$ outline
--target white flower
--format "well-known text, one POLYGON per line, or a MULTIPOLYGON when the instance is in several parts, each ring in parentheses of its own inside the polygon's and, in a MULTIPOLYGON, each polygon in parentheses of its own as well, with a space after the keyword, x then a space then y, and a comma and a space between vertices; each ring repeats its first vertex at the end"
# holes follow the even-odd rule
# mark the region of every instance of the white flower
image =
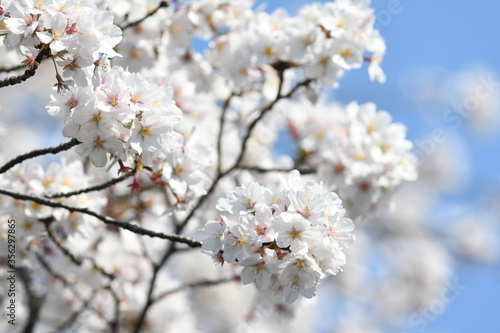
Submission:
POLYGON ((300 216, 288 214, 284 213, 282 218, 276 220, 275 229, 277 233, 277 245, 282 248, 285 248, 289 246, 293 253, 302 254, 306 253, 309 249, 309 245, 314 245, 320 243, 323 237, 317 228, 313 228, 309 222, 300 216))
POLYGON ((202 240, 202 249, 208 251, 219 252, 222 246, 223 236, 226 229, 226 222, 225 224, 226 217, 222 217, 220 221, 210 221, 206 223, 204 228, 201 230, 207 237, 202 240))
POLYGON ((354 229, 354 225, 351 219, 343 217, 344 213, 343 210, 332 216, 330 216, 328 220, 328 236, 335 244, 340 249, 350 246, 353 242, 355 238, 353 233, 354 229))
POLYGON ((248 232, 244 226, 240 225, 236 225, 231 227, 224 236, 224 251, 223 256, 226 261, 230 263, 234 262, 236 259, 241 260, 248 257, 255 251, 256 247, 251 238, 248 232))
POLYGON ((103 167, 106 165, 108 160, 107 157, 108 152, 115 154, 119 154, 122 149, 122 143, 117 138, 112 136, 107 138, 103 138, 97 135, 83 131, 82 130, 81 135, 82 143, 76 148, 77 152, 83 156, 88 156, 93 163, 97 167, 103 167))
POLYGON ((10 17, 4 20, 6 28, 13 33, 27 37, 35 32, 40 23, 37 19, 37 15, 41 12, 35 9, 32 2, 24 1, 15 1, 5 10, 10 13, 10 17))
POLYGON ((134 120, 133 132, 129 140, 130 145, 140 154, 142 153, 143 147, 148 148, 161 148, 161 136, 172 128, 172 126, 168 121, 168 119, 163 118, 159 112, 147 111, 142 114, 134 120))
POLYGON ((255 234, 255 243, 259 245, 272 242, 276 238, 274 227, 274 217, 271 209, 264 207, 255 211, 255 215, 249 214, 243 216, 248 222, 250 226, 255 234))
POLYGON ((255 281, 255 283, 259 288, 264 290, 269 288, 272 274, 277 271, 276 258, 266 254, 263 258, 260 254, 253 254, 253 255, 242 260, 239 264, 243 266, 243 269, 241 275, 241 280, 244 285, 249 284, 255 281))
POLYGON ((226 211, 234 215, 241 215, 253 212, 263 206, 267 200, 265 199, 269 197, 271 192, 267 189, 254 182, 247 186, 243 185, 238 187, 225 198, 220 198, 216 207, 219 211, 226 211))
POLYGON ((292 303, 301 295, 307 298, 312 298, 316 292, 316 284, 322 273, 320 268, 316 262, 308 256, 298 256, 289 261, 283 270, 283 272, 280 278, 280 283, 284 288, 283 292, 286 302, 290 304, 292 303))
POLYGON ((50 13, 46 12, 40 16, 40 18, 44 24, 45 31, 36 32, 38 37, 42 43, 50 45, 50 47, 52 54, 56 54, 71 47, 72 43, 76 41, 77 36, 76 32, 72 31, 70 27, 68 27, 68 16, 60 12, 56 12, 50 13))

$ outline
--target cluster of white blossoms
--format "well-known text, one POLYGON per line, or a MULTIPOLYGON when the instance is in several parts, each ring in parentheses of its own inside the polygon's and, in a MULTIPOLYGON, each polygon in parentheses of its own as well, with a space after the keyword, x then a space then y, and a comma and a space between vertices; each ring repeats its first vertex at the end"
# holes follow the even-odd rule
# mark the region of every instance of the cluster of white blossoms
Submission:
MULTIPOLYGON (((233 81, 235 89, 237 90, 259 81, 263 72, 269 71, 268 65, 276 69, 293 68, 301 75, 311 79, 319 80, 323 85, 336 86, 338 78, 347 70, 361 67, 364 61, 370 62, 370 76, 383 82, 385 78, 379 66, 385 52, 385 43, 373 26, 374 16, 367 2, 339 1, 325 4, 314 3, 303 7, 295 18, 291 16, 284 10, 277 10, 272 13, 260 11, 252 12, 250 16, 247 11, 240 9, 236 11, 244 17, 243 22, 248 21, 244 29, 236 26, 229 29, 225 26, 212 28, 212 34, 217 35, 222 30, 222 36, 215 38, 208 57, 210 63, 224 77, 233 81)), ((195 32, 203 32, 203 37, 207 30, 200 27, 213 27, 212 21, 216 15, 203 15, 199 14, 195 32)), ((218 1, 200 1, 204 3, 213 3, 218 1)))
POLYGON ((392 194, 403 181, 411 181, 416 179, 417 158, 410 152, 413 146, 406 138, 406 127, 400 123, 394 123, 389 113, 385 111, 377 111, 376 105, 372 103, 359 104, 353 102, 344 107, 337 104, 318 103, 313 105, 305 99, 298 103, 285 103, 281 106, 288 111, 288 119, 292 134, 298 145, 300 162, 317 170, 320 175, 342 199, 350 217, 355 218, 363 216, 390 208, 392 194), (303 108, 311 108, 311 113, 304 113, 303 108))
POLYGON ((88 156, 97 167, 104 167, 108 161, 108 153, 124 161, 130 156, 141 155, 147 165, 159 153, 165 153, 170 150, 171 142, 175 142, 180 135, 173 131, 173 127, 182 119, 182 113, 173 100, 173 92, 169 85, 159 86, 139 74, 126 72, 122 67, 112 67, 111 69, 103 68, 98 68, 98 78, 93 86, 74 86, 62 93, 51 95, 51 101, 47 106, 48 111, 51 115, 63 118, 66 122, 63 131, 64 136, 78 139, 81 143, 76 150, 83 156, 88 156))
MULTIPOLYGON (((337 86, 339 78, 347 71, 360 68, 364 62, 370 63, 368 71, 371 78, 382 82, 386 79, 380 66, 386 50, 385 42, 374 27, 374 15, 369 1, 354 1, 348 0, 306 5, 294 17, 281 8, 269 14, 260 7, 254 8, 255 0, 198 0, 178 3, 161 10, 148 22, 124 32, 124 41, 118 45, 118 51, 124 56, 116 62, 129 65, 133 71, 153 66, 153 59, 164 61, 174 72, 181 68, 188 70, 192 81, 198 81, 203 91, 210 87, 209 78, 218 77, 233 90, 238 92, 249 89, 257 89, 264 82, 275 79, 275 72, 281 72, 286 69, 298 76, 316 80, 326 86, 337 86), (200 39, 207 42, 200 43, 200 39)), ((155 8, 159 1, 138 2, 134 1, 128 6, 123 6, 119 0, 112 0, 109 7, 118 14, 118 22, 155 8)))
POLYGON ((282 290, 287 303, 294 303, 300 294, 308 299, 315 295, 317 284, 327 275, 336 274, 345 262, 345 256, 341 249, 349 246, 354 239, 354 225, 351 220, 345 217, 341 201, 335 193, 329 191, 320 183, 302 180, 299 171, 293 170, 286 179, 281 176, 279 188, 273 191, 254 182, 246 186, 242 185, 218 201, 217 209, 230 214, 223 215, 219 221, 208 221, 202 231, 205 237, 203 241, 202 249, 210 251, 217 261, 232 263, 237 262, 242 266, 241 279, 243 284, 255 283, 260 290, 282 290))
MULTIPOLYGON (((35 64, 35 58, 40 51, 48 48, 50 56, 55 56, 61 59, 58 63, 63 69, 63 77, 80 81, 85 83, 85 75, 82 70, 91 67, 101 54, 107 54, 110 58, 118 55, 113 49, 121 40, 121 29, 113 24, 113 14, 107 10, 105 5, 97 7, 94 1, 88 0, 47 0, 43 1, 27 0, 14 1, 10 0, 5 0, 0 4, 1 20, 7 31, 4 44, 11 48, 17 48, 25 58, 24 62, 32 69, 35 64)), ((62 76, 57 79, 62 82, 62 76)))
MULTIPOLYGON (((104 225, 91 216, 79 213, 72 213, 65 209, 47 206, 31 201, 25 201, 14 199, 4 196, 0 196, 0 216, 9 216, 19 222, 16 232, 23 244, 18 248, 24 250, 24 246, 29 245, 29 242, 45 233, 44 223, 54 223, 73 246, 74 250, 78 252, 85 251, 86 246, 90 245, 104 225)), ((90 177, 84 171, 82 162, 78 160, 68 161, 64 159, 60 162, 54 162, 49 165, 46 170, 38 163, 26 162, 19 164, 0 176, 0 187, 13 192, 43 198, 52 194, 66 193, 87 188, 90 184, 90 177)), ((105 206, 107 201, 103 193, 84 193, 75 196, 50 199, 72 207, 85 207, 94 211, 99 211, 105 206)), ((6 231, 1 235, 7 235, 6 231)))

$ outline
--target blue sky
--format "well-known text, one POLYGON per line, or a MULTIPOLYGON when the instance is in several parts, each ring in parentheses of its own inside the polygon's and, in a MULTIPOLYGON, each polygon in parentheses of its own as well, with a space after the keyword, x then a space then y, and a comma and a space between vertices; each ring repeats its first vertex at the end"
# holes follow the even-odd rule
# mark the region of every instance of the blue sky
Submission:
MULTIPOLYGON (((410 130, 408 134, 411 139, 423 138, 437 126, 447 127, 442 118, 449 105, 433 106, 424 112, 401 88, 413 78, 406 74, 412 69, 424 67, 439 68, 440 72, 450 75, 478 66, 485 67, 500 78, 500 0, 461 1, 445 0, 372 0, 381 34, 387 42, 388 50, 382 67, 387 75, 387 82, 383 85, 369 81, 366 70, 350 71, 341 81, 341 86, 335 93, 336 99, 345 102, 356 100, 360 102, 373 101, 382 109, 388 110, 396 120, 404 122, 410 130), (391 7, 397 9, 394 14, 389 13, 391 7)), ((460 296, 450 304, 438 318, 429 321, 425 329, 421 327, 403 330, 408 332, 459 333, 477 332, 486 333, 500 332, 500 268, 483 268, 468 264, 460 264, 457 268, 457 278, 466 288, 460 296)), ((442 207, 459 205, 473 207, 483 191, 491 190, 500 184, 500 133, 484 138, 479 138, 471 134, 464 125, 455 133, 463 141, 471 159, 471 177, 469 183, 459 192, 445 199, 442 207)), ((269 4, 268 9, 284 5, 292 14, 302 5, 312 1, 264 1, 269 4)))

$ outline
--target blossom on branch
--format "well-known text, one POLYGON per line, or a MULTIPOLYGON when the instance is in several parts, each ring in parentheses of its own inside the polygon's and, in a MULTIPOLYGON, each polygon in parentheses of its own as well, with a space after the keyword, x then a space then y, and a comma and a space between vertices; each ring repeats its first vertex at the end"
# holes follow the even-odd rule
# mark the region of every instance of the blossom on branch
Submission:
POLYGON ((337 273, 346 260, 331 260, 327 261, 327 257, 335 258, 341 256, 342 250, 354 240, 352 221, 344 216, 345 211, 337 195, 315 182, 302 180, 298 171, 294 169, 287 178, 281 178, 281 185, 275 192, 254 182, 246 186, 238 187, 224 198, 219 199, 218 209, 229 214, 222 216, 220 221, 209 221, 201 231, 204 235, 202 249, 214 257, 221 253, 224 260, 229 263, 238 262, 243 268, 242 281, 245 285, 254 282, 262 290, 277 290, 282 292, 287 303, 292 303, 301 295, 309 299, 315 295, 316 286, 325 276, 337 273), (282 209, 272 200, 272 196, 285 197, 289 201, 282 209), (271 284, 273 276, 280 282, 271 284), (314 219, 308 220, 314 212, 314 219))

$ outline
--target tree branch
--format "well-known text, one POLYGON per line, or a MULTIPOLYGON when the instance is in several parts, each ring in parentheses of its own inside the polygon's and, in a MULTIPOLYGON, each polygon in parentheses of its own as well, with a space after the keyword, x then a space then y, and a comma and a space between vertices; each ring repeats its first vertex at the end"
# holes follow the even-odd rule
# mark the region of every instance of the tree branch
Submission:
POLYGON ((72 140, 68 142, 55 147, 51 147, 32 151, 26 154, 20 155, 8 162, 0 168, 0 174, 4 173, 14 166, 21 163, 26 160, 36 157, 48 154, 56 154, 60 152, 68 150, 73 147, 81 143, 77 139, 73 138, 72 140))
POLYGON ((22 331, 27 333, 33 331, 39 316, 39 312, 44 300, 44 297, 40 297, 37 293, 33 284, 31 276, 27 267, 20 267, 19 271, 21 279, 25 287, 26 293, 28 300, 29 309, 29 313, 26 325, 22 331))
POLYGON ((233 166, 229 171, 233 169, 238 167, 243 159, 244 155, 246 151, 246 146, 252 134, 255 127, 261 120, 265 114, 269 111, 275 106, 277 102, 283 99, 290 98, 300 87, 305 86, 312 82, 312 79, 307 79, 296 84, 296 86, 292 89, 285 95, 282 95, 281 90, 283 84, 281 79, 278 93, 275 99, 265 107, 261 111, 258 117, 254 119, 250 125, 249 124, 248 130, 242 142, 242 148, 233 166))
MULTIPOLYGON (((287 169, 275 168, 267 169, 259 167, 253 166, 241 166, 237 168, 241 170, 246 170, 260 173, 279 172, 285 172, 287 173, 292 171, 297 168, 287 169)), ((312 169, 308 168, 310 169, 298 169, 298 171, 302 174, 311 174, 316 172, 317 170, 312 169)))
POLYGON ((175 251, 175 247, 172 241, 158 264, 154 265, 153 270, 153 274, 149 285, 147 297, 146 301, 137 321, 135 327, 132 332, 135 333, 140 333, 143 325, 145 321, 147 313, 150 307, 153 303, 153 296, 152 296, 155 284, 159 271, 163 265, 168 259, 175 251))
POLYGON ((86 301, 82 296, 74 286, 74 284, 69 282, 66 278, 54 270, 44 258, 38 253, 34 252, 35 255, 42 267, 46 270, 49 275, 58 280, 62 282, 64 286, 70 290, 75 296, 78 300, 82 302, 82 308, 69 317, 68 320, 60 327, 65 327, 71 325, 71 323, 75 321, 78 316, 82 313, 84 309, 88 309, 94 312, 98 316, 105 321, 111 326, 111 325, 103 315, 89 304, 94 297, 99 289, 94 289, 86 301))
MULTIPOLYGON (((50 238, 56 245, 72 262, 78 266, 80 266, 83 264, 83 260, 81 258, 77 258, 63 243, 49 223, 46 223, 45 227, 50 238)), ((112 280, 116 278, 114 275, 105 271, 104 269, 97 264, 93 258, 88 257, 84 259, 90 260, 92 267, 103 275, 112 280)))
POLYGON ((148 18, 154 15, 159 9, 168 7, 169 5, 167 1, 161 1, 157 8, 156 8, 145 16, 138 20, 133 22, 131 22, 125 25, 120 27, 123 30, 125 30, 129 28, 137 25, 141 23, 148 18))
POLYGON ((231 93, 230 95, 225 101, 222 107, 219 123, 219 130, 217 140, 217 169, 218 173, 221 173, 222 150, 222 141, 223 129, 225 121, 227 110, 230 104, 231 100, 235 93, 231 93))
POLYGON ((44 195, 45 198, 53 199, 56 198, 61 198, 65 197, 65 198, 86 193, 102 190, 111 186, 119 183, 125 180, 135 173, 135 169, 130 171, 119 177, 112 179, 105 183, 89 187, 85 189, 78 190, 70 192, 50 194, 44 195))
POLYGON ((35 62, 32 69, 27 69, 23 74, 16 76, 12 76, 4 79, 0 81, 0 88, 10 86, 21 83, 26 80, 35 75, 39 65, 44 58, 48 56, 49 52, 49 50, 47 46, 40 51, 35 59, 35 62))
POLYGON ((0 68, 0 73, 7 72, 16 71, 22 69, 26 67, 26 65, 22 64, 18 65, 17 65, 7 68, 0 68))
POLYGON ((107 224, 116 226, 128 230, 137 234, 169 240, 175 242, 183 243, 191 247, 201 247, 201 242, 192 238, 181 236, 177 234, 167 234, 160 232, 155 232, 130 223, 112 219, 85 208, 72 207, 61 203, 48 200, 24 194, 12 192, 2 189, 0 189, 0 193, 18 200, 31 201, 43 205, 55 208, 62 208, 72 212, 77 212, 92 216, 107 224))
POLYGON ((231 277, 229 278, 222 278, 218 280, 203 280, 195 282, 185 284, 160 294, 151 301, 154 302, 152 303, 157 302, 166 297, 170 295, 186 289, 198 287, 205 287, 218 285, 229 282, 236 281, 236 277, 231 277))

